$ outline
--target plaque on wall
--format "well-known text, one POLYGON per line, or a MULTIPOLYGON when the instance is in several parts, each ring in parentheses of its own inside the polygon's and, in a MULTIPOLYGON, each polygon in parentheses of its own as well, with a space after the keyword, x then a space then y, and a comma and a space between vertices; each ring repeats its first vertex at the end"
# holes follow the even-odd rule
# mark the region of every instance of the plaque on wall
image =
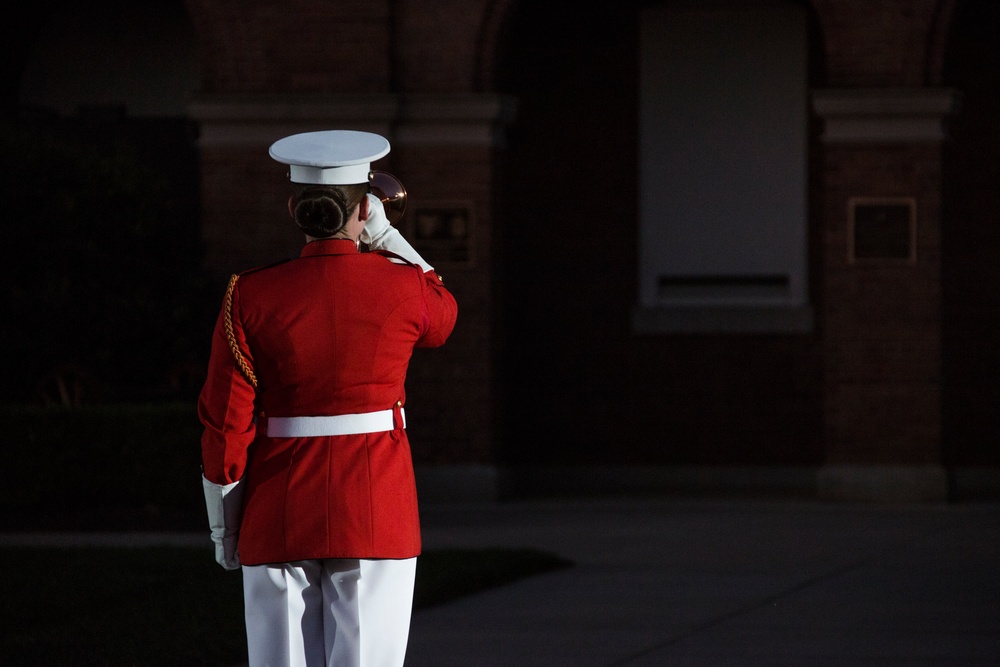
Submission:
POLYGON ((848 235, 848 261, 852 263, 882 260, 916 262, 916 204, 914 198, 852 198, 849 202, 848 235))
POLYGON ((416 249, 429 264, 434 265, 441 263, 468 263, 471 259, 469 239, 472 220, 471 206, 467 204, 428 204, 415 207, 408 221, 410 237, 416 249))

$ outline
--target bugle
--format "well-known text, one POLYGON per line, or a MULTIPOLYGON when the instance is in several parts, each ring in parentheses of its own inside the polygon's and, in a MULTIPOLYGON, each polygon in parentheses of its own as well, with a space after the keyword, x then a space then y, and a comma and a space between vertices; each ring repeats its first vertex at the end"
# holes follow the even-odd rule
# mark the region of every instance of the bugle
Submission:
POLYGON ((373 194, 380 199, 384 206, 386 216, 391 224, 395 224, 405 213, 407 193, 403 185, 394 175, 384 171, 373 171, 369 185, 373 194))

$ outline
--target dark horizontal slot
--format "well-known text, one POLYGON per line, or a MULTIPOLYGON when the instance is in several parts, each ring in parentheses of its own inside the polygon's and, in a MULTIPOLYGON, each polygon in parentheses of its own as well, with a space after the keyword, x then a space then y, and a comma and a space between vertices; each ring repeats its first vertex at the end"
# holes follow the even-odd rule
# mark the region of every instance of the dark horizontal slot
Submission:
POLYGON ((783 288, 788 286, 790 278, 786 275, 776 274, 755 274, 751 275, 734 275, 720 276, 716 275, 694 276, 659 276, 658 285, 661 289, 665 288, 730 287, 750 287, 783 288))

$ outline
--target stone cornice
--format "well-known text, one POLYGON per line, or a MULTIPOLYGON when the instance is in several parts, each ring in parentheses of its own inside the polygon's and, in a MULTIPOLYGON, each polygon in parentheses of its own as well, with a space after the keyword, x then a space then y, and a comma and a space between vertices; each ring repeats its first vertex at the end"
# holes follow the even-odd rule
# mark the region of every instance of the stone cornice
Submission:
POLYGON ((415 144, 495 146, 503 143, 503 127, 513 119, 516 106, 513 98, 492 94, 424 94, 420 95, 356 95, 258 96, 241 95, 223 96, 202 96, 189 105, 189 114, 201 127, 200 142, 202 146, 225 145, 260 145, 297 132, 336 128, 366 130, 390 136, 395 144, 415 144))
POLYGON ((959 98, 955 90, 940 88, 886 88, 882 89, 819 89, 812 92, 813 109, 824 124, 821 139, 827 143, 908 143, 941 142, 947 138, 946 118, 957 110, 959 98))

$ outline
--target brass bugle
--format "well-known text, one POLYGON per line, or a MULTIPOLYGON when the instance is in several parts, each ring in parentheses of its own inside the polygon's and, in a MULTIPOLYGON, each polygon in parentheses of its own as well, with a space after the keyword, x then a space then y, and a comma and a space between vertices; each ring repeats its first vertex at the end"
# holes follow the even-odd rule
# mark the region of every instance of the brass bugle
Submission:
POLYGON ((373 171, 370 185, 372 193, 383 203, 386 216, 391 225, 401 219, 406 208, 407 193, 402 183, 393 175, 384 171, 373 171))

